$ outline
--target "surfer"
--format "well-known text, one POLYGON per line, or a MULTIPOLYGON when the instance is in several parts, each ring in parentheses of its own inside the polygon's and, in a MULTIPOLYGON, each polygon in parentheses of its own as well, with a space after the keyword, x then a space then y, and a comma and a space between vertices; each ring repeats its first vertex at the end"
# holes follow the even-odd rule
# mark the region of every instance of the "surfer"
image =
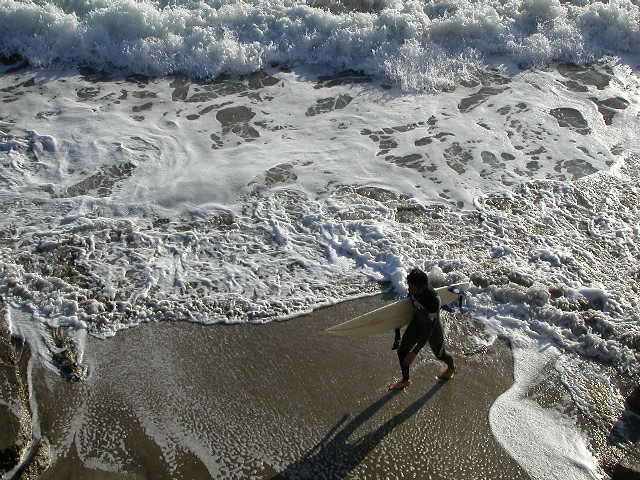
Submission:
MULTIPOLYGON (((410 366, 420 351, 428 341, 435 357, 447 364, 447 369, 440 374, 437 378, 445 381, 451 379, 456 371, 453 358, 446 350, 444 344, 444 333, 440 319, 440 300, 436 291, 430 286, 427 274, 418 268, 414 268, 407 276, 409 294, 415 308, 415 312, 412 320, 407 327, 400 341, 397 349, 402 375, 402 380, 389 386, 389 390, 400 390, 410 385, 410 366)), ((396 331, 396 344, 399 336, 399 331, 396 331)))

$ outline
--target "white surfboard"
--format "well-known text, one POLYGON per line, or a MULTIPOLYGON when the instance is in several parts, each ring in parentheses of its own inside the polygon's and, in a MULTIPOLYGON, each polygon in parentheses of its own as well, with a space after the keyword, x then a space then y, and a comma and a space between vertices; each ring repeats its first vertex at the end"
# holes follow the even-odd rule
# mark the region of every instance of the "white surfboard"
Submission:
MULTIPOLYGON (((380 333, 404 326, 410 322, 413 317, 414 311, 414 307, 409 297, 402 300, 367 313, 345 322, 326 329, 326 332, 336 335, 343 336, 362 336, 380 333)), ((467 282, 441 287, 435 289, 440 298, 441 306, 447 305, 457 300, 461 296, 457 292, 465 291, 469 286, 467 282)))

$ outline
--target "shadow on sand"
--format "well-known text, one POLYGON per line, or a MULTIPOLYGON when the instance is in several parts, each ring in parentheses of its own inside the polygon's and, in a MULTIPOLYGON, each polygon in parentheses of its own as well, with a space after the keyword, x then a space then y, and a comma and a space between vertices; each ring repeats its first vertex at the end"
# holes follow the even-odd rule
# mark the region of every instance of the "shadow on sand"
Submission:
POLYGON ((386 404, 399 393, 391 391, 367 408, 350 421, 347 413, 325 436, 322 440, 303 457, 290 465, 282 472, 271 480, 287 480, 316 478, 341 479, 345 477, 362 462, 365 457, 392 431, 419 411, 442 387, 444 383, 438 382, 430 390, 399 414, 390 419, 373 431, 354 442, 349 442, 349 437, 370 419, 386 404))

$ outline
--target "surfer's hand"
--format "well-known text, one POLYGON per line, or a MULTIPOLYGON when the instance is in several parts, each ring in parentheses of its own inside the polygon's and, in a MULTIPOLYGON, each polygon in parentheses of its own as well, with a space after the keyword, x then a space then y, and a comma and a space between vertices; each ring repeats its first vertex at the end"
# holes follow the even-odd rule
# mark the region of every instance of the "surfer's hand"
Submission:
POLYGON ((411 363, 415 360, 416 356, 416 353, 412 351, 410 351, 405 357, 403 363, 403 365, 407 367, 411 365, 411 363))

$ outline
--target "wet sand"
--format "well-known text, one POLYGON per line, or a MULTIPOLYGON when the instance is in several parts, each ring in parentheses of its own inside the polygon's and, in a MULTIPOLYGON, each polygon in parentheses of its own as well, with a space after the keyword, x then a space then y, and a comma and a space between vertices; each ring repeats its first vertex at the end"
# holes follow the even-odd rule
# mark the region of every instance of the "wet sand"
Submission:
POLYGON ((162 479, 239 478, 274 479, 319 478, 516 479, 529 477, 498 444, 490 432, 488 412, 493 401, 512 384, 512 360, 508 346, 500 340, 486 352, 468 356, 463 355, 470 333, 478 329, 469 317, 444 313, 450 324, 450 345, 460 370, 453 381, 439 384, 434 377, 443 367, 425 346, 413 370, 413 386, 401 393, 387 393, 386 385, 398 376, 397 356, 391 350, 392 334, 361 338, 335 337, 324 333, 324 329, 389 301, 379 296, 339 304, 291 321, 257 325, 206 326, 181 323, 149 324, 126 331, 109 340, 87 339, 89 378, 84 382, 70 382, 39 366, 33 368, 34 388, 42 434, 50 442, 51 466, 39 478, 50 479, 162 479))

